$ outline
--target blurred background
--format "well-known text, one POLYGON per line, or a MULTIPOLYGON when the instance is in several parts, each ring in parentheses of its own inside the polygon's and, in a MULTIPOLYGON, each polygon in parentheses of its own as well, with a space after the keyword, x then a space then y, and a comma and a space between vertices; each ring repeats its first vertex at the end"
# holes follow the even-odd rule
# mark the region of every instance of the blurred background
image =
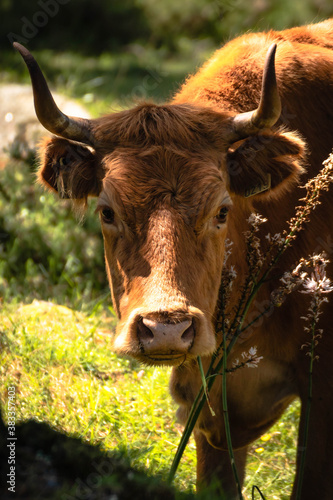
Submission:
MULTIPOLYGON (((196 44, 203 41, 207 44, 218 46, 225 40, 247 30, 284 29, 299 24, 318 21, 332 15, 333 9, 331 0, 295 0, 291 2, 284 0, 210 0, 161 0, 93 0, 40 0, 28 2, 21 0, 0 0, 0 11, 5 33, 13 32, 24 37, 24 23, 28 27, 26 34, 30 31, 34 49, 46 48, 59 51, 72 50, 96 56, 104 52, 130 51, 133 44, 156 49, 163 48, 172 54, 181 52, 188 42, 196 44)), ((1 49, 5 48, 7 42, 2 38, 1 49)))
POLYGON ((12 41, 19 41, 33 52, 43 69, 51 86, 69 106, 80 105, 72 114, 89 114, 93 116, 131 106, 140 99, 152 99, 159 102, 170 98, 187 74, 192 72, 220 46, 231 38, 250 30, 283 29, 311 22, 318 22, 333 15, 333 0, 223 0, 42 0, 27 2, 23 0, 0 0, 1 38, 0 97, 0 298, 4 301, 30 301, 34 298, 51 299, 56 302, 70 304, 73 308, 95 307, 97 303, 104 303, 109 294, 104 269, 102 242, 93 204, 89 209, 84 221, 75 220, 68 202, 60 202, 35 185, 34 174, 36 168, 35 147, 42 133, 34 117, 28 73, 20 57, 11 47, 12 41))
MULTIPOLYGON (((22 0, 0 0, 0 17, 3 31, 0 42, 2 64, 0 76, 3 81, 28 81, 28 75, 20 59, 11 48, 11 43, 16 40, 24 44, 37 55, 47 74, 49 81, 59 90, 84 99, 89 106, 92 101, 105 98, 110 105, 116 101, 123 107, 127 105, 129 99, 152 97, 160 100, 168 98, 188 72, 192 71, 216 49, 231 38, 250 30, 283 29, 312 22, 318 22, 333 15, 333 4, 331 0, 254 0, 250 2, 245 0, 131 0, 40 0, 29 2, 22 0)), ((97 109, 95 105, 92 112, 105 112, 105 106, 97 109)))

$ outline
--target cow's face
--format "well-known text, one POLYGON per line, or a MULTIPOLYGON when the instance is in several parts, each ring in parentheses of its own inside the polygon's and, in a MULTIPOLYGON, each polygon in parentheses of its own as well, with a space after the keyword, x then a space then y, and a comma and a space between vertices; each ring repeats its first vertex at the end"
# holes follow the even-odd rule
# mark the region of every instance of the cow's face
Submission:
POLYGON ((148 151, 116 151, 107 158, 108 169, 98 201, 98 206, 104 239, 106 263, 114 303, 120 319, 117 330, 118 334, 115 344, 118 349, 147 362, 172 364, 182 362, 188 355, 209 354, 214 350, 215 340, 212 319, 217 296, 223 260, 224 245, 227 229, 227 213, 233 207, 225 178, 212 158, 203 159, 173 151, 167 147, 157 146, 148 151))
POLYGON ((265 182, 269 174, 272 196, 301 172, 299 164, 303 154, 301 141, 296 136, 275 132, 263 132, 260 137, 251 137, 232 149, 224 138, 223 129, 229 118, 210 111, 203 112, 190 122, 191 110, 186 111, 186 119, 180 115, 181 108, 177 107, 173 124, 169 112, 164 117, 164 108, 147 106, 145 114, 139 107, 137 114, 132 110, 98 123, 95 131, 100 147, 93 151, 63 139, 53 139, 42 148, 42 165, 40 176, 43 182, 56 189, 63 184, 63 191, 75 199, 85 198, 88 194, 98 195, 97 210, 100 216, 104 240, 106 264, 114 305, 120 318, 115 343, 117 350, 147 363, 176 365, 198 355, 211 355, 215 347, 213 320, 224 257, 224 246, 228 228, 228 219, 240 217, 240 205, 244 206, 244 195, 265 182))

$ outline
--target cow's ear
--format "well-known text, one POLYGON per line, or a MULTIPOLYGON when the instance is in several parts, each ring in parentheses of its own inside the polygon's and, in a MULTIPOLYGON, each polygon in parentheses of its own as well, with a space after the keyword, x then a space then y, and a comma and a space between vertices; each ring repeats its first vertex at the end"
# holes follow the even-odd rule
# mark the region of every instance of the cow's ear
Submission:
POLYGON ((45 139, 40 146, 39 151, 40 165, 37 176, 39 182, 48 189, 58 193, 60 198, 70 198, 76 201, 86 201, 88 196, 98 196, 101 189, 102 179, 102 170, 96 157, 96 153, 87 147, 61 138, 54 138, 50 139, 45 139))
POLYGON ((306 150, 305 143, 296 132, 273 131, 264 131, 257 135, 249 137, 236 147, 228 152, 227 159, 227 166, 229 177, 230 191, 235 194, 246 197, 257 196, 275 196, 289 188, 291 184, 297 182, 304 171, 303 165, 306 159, 306 150))

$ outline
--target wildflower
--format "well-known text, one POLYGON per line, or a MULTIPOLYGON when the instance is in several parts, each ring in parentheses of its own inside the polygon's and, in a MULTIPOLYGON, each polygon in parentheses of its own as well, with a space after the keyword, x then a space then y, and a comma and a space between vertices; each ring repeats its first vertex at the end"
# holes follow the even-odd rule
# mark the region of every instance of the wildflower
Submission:
POLYGON ((256 233, 259 229, 259 226, 263 223, 267 222, 267 219, 263 217, 259 214, 253 213, 252 212, 247 220, 247 221, 256 233))
POLYGON ((234 281, 235 278, 236 280, 237 274, 237 273, 234 266, 231 266, 229 271, 230 275, 234 281))
POLYGON ((263 356, 258 356, 252 359, 249 359, 246 364, 246 367, 249 368, 257 368, 259 363, 263 358, 263 356))
POLYGON ((318 359, 318 356, 314 356, 314 350, 322 336, 324 330, 320 329, 316 330, 316 326, 319 321, 321 313, 321 307, 323 303, 328 302, 328 298, 322 295, 333 291, 333 286, 331 281, 326 274, 326 266, 328 262, 325 258, 324 253, 310 257, 308 264, 312 264, 313 270, 311 277, 307 277, 304 281, 303 285, 304 289, 300 293, 310 294, 313 296, 308 309, 308 313, 305 317, 301 318, 306 321, 306 325, 303 327, 305 332, 311 335, 312 339, 301 346, 301 349, 307 348, 311 349, 306 354, 310 355, 313 360, 318 359))
POLYGON ((257 348, 255 345, 253 348, 252 346, 249 350, 249 355, 252 357, 256 356, 257 352, 257 348))
POLYGON ((291 293, 305 283, 306 278, 307 280, 308 274, 307 270, 308 268, 308 262, 302 257, 293 270, 285 272, 280 279, 282 286, 275 290, 271 294, 271 302, 273 306, 277 307, 281 306, 285 299, 287 295, 291 293))
POLYGON ((222 274, 219 295, 217 304, 216 327, 216 331, 223 329, 223 325, 225 327, 229 327, 230 321, 226 314, 226 305, 229 299, 233 284, 234 281, 237 277, 237 273, 235 268, 233 265, 228 268, 223 268, 222 274))
POLYGON ((326 272, 324 276, 322 279, 318 280, 315 278, 314 274, 312 274, 311 278, 307 278, 305 281, 304 286, 305 290, 302 290, 301 293, 317 293, 317 292, 321 294, 324 293, 328 293, 332 291, 333 291, 333 286, 331 285, 331 281, 327 278, 326 277, 326 272))
POLYGON ((254 234, 259 231, 259 226, 268 220, 259 214, 251 213, 247 221, 251 227, 250 230, 245 232, 244 235, 246 240, 247 250, 246 258, 249 268, 249 275, 255 275, 260 268, 263 264, 264 260, 261 250, 260 245, 260 239, 254 234))
POLYGON ((225 250, 224 257, 224 265, 225 265, 232 252, 232 249, 233 243, 231 240, 227 238, 225 241, 224 246, 225 250))
POLYGON ((260 439, 262 439, 260 440, 266 442, 269 441, 271 439, 272 435, 268 433, 269 434, 266 434, 262 435, 260 439))
POLYGON ((324 166, 316 176, 308 181, 305 187, 307 191, 306 196, 299 201, 304 201, 304 205, 296 207, 296 212, 295 217, 291 218, 288 223, 290 231, 286 238, 286 245, 290 244, 292 240, 296 237, 296 233, 303 229, 304 224, 309 220, 309 216, 312 210, 321 203, 319 199, 321 193, 328 190, 333 180, 333 154, 331 154, 328 159, 323 162, 324 166))
POLYGON ((314 264, 314 269, 312 273, 310 279, 309 277, 305 280, 304 285, 305 290, 302 290, 302 293, 315 294, 319 294, 328 293, 333 291, 333 287, 330 279, 326 275, 326 271, 325 269, 328 262, 329 261, 324 258, 324 254, 311 256, 311 260, 314 264))
POLYGON ((279 246, 284 244, 285 242, 285 238, 280 234, 282 233, 277 233, 272 236, 271 235, 269 232, 265 237, 271 245, 275 244, 279 245, 279 246))
POLYGON ((257 356, 257 346, 252 346, 247 352, 243 352, 241 355, 243 361, 240 362, 239 358, 235 359, 233 362, 233 368, 229 371, 234 371, 239 368, 241 368, 245 366, 249 368, 257 368, 257 367, 259 363, 263 358, 263 356, 257 356))
POLYGON ((223 289, 224 293, 228 290, 230 290, 232 286, 233 282, 236 278, 237 274, 236 270, 234 266, 230 266, 230 268, 224 268, 222 273, 221 286, 223 289))

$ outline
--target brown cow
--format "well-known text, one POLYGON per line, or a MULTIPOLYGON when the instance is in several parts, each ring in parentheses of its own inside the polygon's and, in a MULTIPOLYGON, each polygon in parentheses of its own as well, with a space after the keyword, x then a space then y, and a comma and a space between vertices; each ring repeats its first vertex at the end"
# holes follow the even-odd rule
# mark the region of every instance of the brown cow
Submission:
MULTIPOLYGON (((170 103, 164 105, 142 104, 132 109, 93 120, 68 118, 56 107, 39 67, 27 50, 16 44, 31 73, 37 116, 46 128, 58 136, 46 141, 41 150, 40 181, 49 188, 84 204, 89 195, 98 196, 98 206, 104 238, 106 266, 119 323, 115 343, 117 350, 150 364, 174 365, 170 391, 180 407, 179 418, 183 423, 201 384, 195 357, 202 355, 206 365, 217 344, 213 328, 216 303, 227 238, 235 242, 230 260, 242 277, 246 271, 243 236, 249 214, 255 209, 268 218, 266 230, 273 234, 283 230, 302 192, 297 185, 317 173, 333 144, 333 20, 318 24, 277 32, 244 35, 225 45, 194 76, 190 77, 170 103), (274 65, 276 43, 276 80, 274 65)), ((296 396, 303 402, 299 433, 303 432, 308 382, 308 358, 300 348, 308 339, 300 319, 304 312, 304 296, 296 292, 285 305, 261 321, 249 337, 235 346, 233 359, 254 345, 263 358, 257 370, 239 370, 228 376, 228 394, 232 436, 240 475, 244 477, 247 446, 271 426, 296 396)), ((327 305, 320 323, 325 333, 317 348, 319 362, 315 364, 308 450, 301 500, 333 500, 333 371, 332 367, 333 337, 330 309, 327 305)), ((216 476, 230 500, 237 497, 229 465, 221 407, 221 384, 220 380, 214 384, 211 398, 216 417, 204 408, 195 432, 198 461, 198 483, 208 483, 216 476)), ((325 193, 309 224, 280 262, 278 271, 289 270, 298 259, 321 249, 322 242, 330 242, 333 219, 333 201, 330 193, 325 193)), ((257 298, 257 307, 269 298, 279 281, 268 282, 257 298)))

